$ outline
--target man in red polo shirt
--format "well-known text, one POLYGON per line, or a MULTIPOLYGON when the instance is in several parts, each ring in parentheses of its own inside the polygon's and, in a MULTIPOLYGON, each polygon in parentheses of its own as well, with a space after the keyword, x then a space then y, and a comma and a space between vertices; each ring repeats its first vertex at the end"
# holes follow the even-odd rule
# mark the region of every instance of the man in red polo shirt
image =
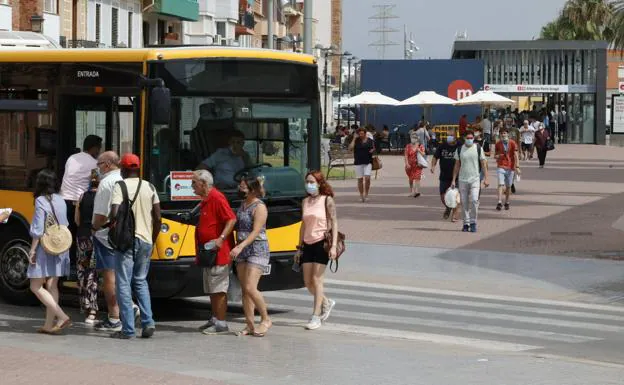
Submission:
POLYGON ((214 181, 211 173, 206 170, 196 170, 192 180, 192 186, 195 194, 203 198, 200 207, 199 219, 196 229, 196 240, 197 250, 209 242, 214 242, 218 251, 215 267, 203 269, 203 278, 204 292, 210 295, 213 317, 205 324, 199 328, 203 333, 209 335, 227 333, 229 329, 225 320, 227 309, 227 293, 229 284, 230 254, 233 242, 231 235, 236 222, 236 217, 224 195, 213 186, 214 181))
POLYGON ((519 167, 518 148, 517 143, 509 138, 509 133, 506 128, 502 128, 500 132, 501 139, 495 144, 495 156, 497 163, 498 187, 498 203, 496 207, 497 211, 501 211, 503 207, 502 201, 503 191, 505 195, 505 202, 504 206, 505 210, 509 210, 510 206, 509 202, 511 190, 511 187, 514 182, 515 173, 520 171, 519 167))

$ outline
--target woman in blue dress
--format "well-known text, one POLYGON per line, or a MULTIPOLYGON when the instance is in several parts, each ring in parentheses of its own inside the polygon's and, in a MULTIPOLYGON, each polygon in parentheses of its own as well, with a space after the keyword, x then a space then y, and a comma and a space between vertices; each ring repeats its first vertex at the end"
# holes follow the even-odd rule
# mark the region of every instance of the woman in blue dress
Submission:
POLYGON ((30 264, 27 273, 30 283, 30 289, 46 308, 46 315, 45 322, 42 328, 38 329, 38 333, 51 334, 60 334, 63 330, 71 325, 71 320, 59 305, 59 291, 58 287, 59 277, 68 276, 70 271, 70 263, 69 250, 59 255, 48 255, 40 244, 40 238, 44 235, 46 216, 56 216, 60 225, 68 226, 66 203, 57 193, 57 180, 54 171, 44 169, 37 175, 34 194, 35 200, 35 213, 30 228, 30 233, 32 241, 29 257, 30 264))

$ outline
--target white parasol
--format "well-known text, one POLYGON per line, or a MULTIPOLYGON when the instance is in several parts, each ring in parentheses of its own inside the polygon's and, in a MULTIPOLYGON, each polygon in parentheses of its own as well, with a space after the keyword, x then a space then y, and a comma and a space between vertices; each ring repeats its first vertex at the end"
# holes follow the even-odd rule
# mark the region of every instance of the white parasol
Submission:
POLYGON ((378 92, 365 91, 355 96, 340 102, 339 105, 386 105, 395 106, 399 104, 399 101, 390 97, 384 95, 378 92))
POLYGON ((423 91, 401 102, 397 105, 401 106, 414 105, 424 106, 443 105, 453 105, 456 101, 450 98, 440 95, 433 91, 423 91))
POLYGON ((472 95, 457 101, 453 104, 456 106, 479 105, 484 106, 505 106, 516 103, 515 101, 502 96, 491 91, 479 91, 472 95))
POLYGON ((379 92, 365 91, 357 95, 348 99, 339 102, 339 106, 346 105, 358 105, 364 107, 365 123, 367 123, 367 106, 380 106, 378 105, 397 106, 399 103, 399 101, 390 97, 384 95, 379 92))

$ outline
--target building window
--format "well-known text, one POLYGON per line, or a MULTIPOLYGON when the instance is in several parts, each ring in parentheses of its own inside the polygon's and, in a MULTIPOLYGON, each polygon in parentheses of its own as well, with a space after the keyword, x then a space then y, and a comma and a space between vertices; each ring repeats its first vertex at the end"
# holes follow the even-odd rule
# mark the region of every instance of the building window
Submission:
POLYGON ((111 44, 114 48, 118 46, 118 14, 118 9, 116 8, 112 8, 111 19, 112 32, 111 33, 111 44))
POLYGON ((98 44, 100 43, 101 39, 101 4, 96 4, 95 27, 95 39, 98 44))
POLYGON ((131 48, 132 46, 132 40, 133 20, 133 12, 128 12, 128 37, 127 35, 128 45, 127 43, 128 48, 131 48))
POLYGON ((44 0, 44 12, 52 14, 58 14, 58 0, 44 0))
POLYGON ((226 22, 223 22, 220 21, 216 22, 216 29, 217 35, 219 35, 223 37, 224 38, 226 38, 226 22))

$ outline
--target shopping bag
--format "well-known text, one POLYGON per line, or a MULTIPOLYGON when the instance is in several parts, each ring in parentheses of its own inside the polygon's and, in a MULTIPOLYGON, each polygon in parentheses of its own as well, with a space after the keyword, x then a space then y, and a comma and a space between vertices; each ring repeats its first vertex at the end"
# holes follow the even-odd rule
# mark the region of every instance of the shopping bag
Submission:
POLYGON ((450 208, 453 209, 457 207, 460 203, 460 196, 459 192, 457 188, 449 188, 446 192, 444 197, 445 205, 450 208))
POLYGON ((230 269, 229 276, 229 284, 227 294, 228 301, 232 301, 237 302, 242 300, 242 290, 240 285, 240 281, 239 281, 234 269, 230 269))
POLYGON ((429 166, 429 164, 426 157, 424 156, 419 152, 417 152, 417 160, 419 167, 424 168, 428 168, 429 166))

